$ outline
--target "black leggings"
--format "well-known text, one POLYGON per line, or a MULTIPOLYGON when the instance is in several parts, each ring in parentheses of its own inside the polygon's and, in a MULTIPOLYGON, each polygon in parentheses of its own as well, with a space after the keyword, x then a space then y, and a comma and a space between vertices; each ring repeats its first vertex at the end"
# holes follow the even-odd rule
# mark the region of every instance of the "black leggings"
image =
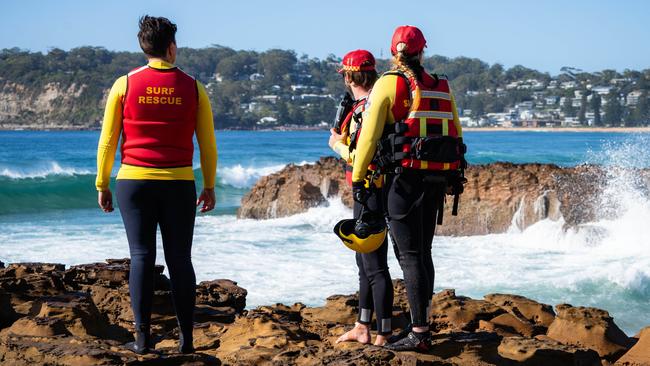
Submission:
POLYGON ((154 268, 156 256, 156 226, 160 226, 166 264, 170 275, 173 302, 179 325, 184 336, 190 339, 192 334, 196 279, 191 260, 191 252, 196 206, 196 193, 194 181, 136 180, 118 180, 116 193, 119 207, 126 231, 129 244, 131 263, 129 279, 129 287, 132 307, 136 325, 150 325, 154 279, 154 268))
POLYGON ((427 173, 410 170, 406 170, 400 174, 387 176, 386 201, 388 206, 390 234, 393 242, 396 256, 403 271, 413 326, 418 327, 428 326, 429 307, 433 290, 435 275, 431 252, 436 223, 436 210, 439 200, 444 199, 440 190, 430 184, 424 182, 423 179, 427 173))
MULTIPOLYGON (((375 312, 378 334, 385 335, 390 334, 392 330, 391 320, 392 316, 393 292, 392 282, 387 262, 388 241, 386 238, 381 246, 376 250, 368 254, 356 253, 356 260, 359 270, 359 314, 358 319, 359 323, 369 325, 371 321, 373 312, 375 312)), ((380 193, 374 193, 369 199, 367 203, 368 207, 373 211, 380 212, 383 216, 383 208, 381 200, 380 193)), ((358 202, 354 202, 353 213, 354 211, 354 217, 358 217, 362 207, 358 202)))

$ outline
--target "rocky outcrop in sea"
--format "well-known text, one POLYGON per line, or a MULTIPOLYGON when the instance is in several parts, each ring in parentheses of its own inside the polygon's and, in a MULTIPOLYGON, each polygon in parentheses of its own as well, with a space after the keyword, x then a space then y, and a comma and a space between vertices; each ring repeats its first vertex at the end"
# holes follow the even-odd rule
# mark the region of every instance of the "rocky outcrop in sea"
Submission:
MULTIPOLYGON (((157 266, 153 322, 153 330, 157 354, 140 356, 123 349, 122 344, 132 339, 133 319, 129 304, 128 282, 129 261, 123 259, 69 267, 60 264, 40 263, 16 263, 0 269, 0 364, 5 365, 383 365, 610 365, 650 365, 650 327, 644 328, 635 338, 625 335, 605 310, 561 304, 554 307, 521 296, 505 294, 490 294, 481 299, 473 299, 456 294, 454 290, 445 290, 433 296, 430 318, 434 345, 429 353, 395 353, 379 347, 349 343, 334 345, 335 340, 355 323, 358 301, 356 295, 336 295, 328 297, 323 307, 309 307, 299 303, 291 305, 275 304, 245 310, 247 292, 233 281, 219 280, 202 282, 198 285, 194 332, 196 353, 189 355, 176 354, 178 336, 169 291, 169 281, 163 273, 163 266, 157 266)), ((396 296, 393 309, 394 327, 398 329, 407 325, 409 316, 404 284, 396 279, 394 286, 396 296)))
MULTIPOLYGON (((650 190, 650 171, 586 165, 571 167, 561 167, 551 164, 529 164, 494 163, 470 166, 465 175, 468 180, 464 193, 461 197, 459 215, 455 217, 451 215, 452 196, 448 196, 443 225, 437 228, 437 234, 458 236, 501 233, 513 228, 522 230, 543 219, 564 220, 566 227, 573 227, 605 217, 613 212, 607 212, 601 207, 616 207, 616 192, 611 192, 613 181, 623 176, 629 176, 627 184, 635 184, 645 190, 650 190)), ((241 218, 265 219, 292 215, 305 211, 312 207, 324 204, 333 197, 340 197, 346 205, 351 206, 350 189, 346 183, 341 161, 332 157, 326 157, 313 164, 299 166, 289 165, 280 171, 260 179, 243 199, 237 215, 241 218)))

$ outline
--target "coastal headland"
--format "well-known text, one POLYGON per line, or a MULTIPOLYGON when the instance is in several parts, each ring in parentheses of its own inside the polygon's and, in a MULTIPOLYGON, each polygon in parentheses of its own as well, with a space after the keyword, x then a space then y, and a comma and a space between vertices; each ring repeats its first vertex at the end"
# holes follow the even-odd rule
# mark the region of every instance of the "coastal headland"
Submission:
MULTIPOLYGON (((518 65, 508 68, 474 58, 431 55, 422 60, 425 70, 448 76, 458 106, 461 122, 468 126, 566 126, 580 128, 591 126, 648 126, 650 119, 650 70, 634 70, 573 73, 570 69, 554 75, 518 65)), ((345 89, 336 70, 341 60, 333 56, 322 59, 306 56, 298 57, 294 51, 277 49, 258 52, 215 45, 201 49, 179 48, 177 65, 205 85, 213 108, 216 127, 220 129, 268 129, 294 126, 323 128, 330 124, 337 104, 345 89)), ((99 128, 108 92, 115 79, 142 65, 143 59, 140 52, 117 52, 98 47, 79 47, 66 51, 55 48, 45 53, 14 49, 0 50, 0 129, 78 129, 99 128)), ((381 73, 391 68, 390 60, 379 58, 376 66, 381 73)))

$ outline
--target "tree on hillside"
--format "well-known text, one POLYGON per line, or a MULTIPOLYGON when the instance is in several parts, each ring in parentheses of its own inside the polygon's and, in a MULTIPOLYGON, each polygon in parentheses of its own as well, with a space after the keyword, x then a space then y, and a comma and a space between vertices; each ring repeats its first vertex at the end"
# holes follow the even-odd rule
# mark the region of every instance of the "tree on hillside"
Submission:
POLYGON ((185 48, 179 48, 178 52, 177 63, 184 71, 201 81, 205 82, 213 77, 215 70, 215 66, 222 60, 233 55, 248 52, 248 51, 239 52, 227 47, 217 45, 201 49, 185 48))
POLYGON ((253 73, 258 72, 256 68, 258 56, 255 52, 241 51, 220 60, 216 67, 216 73, 227 80, 243 80, 253 73))
POLYGON ((504 72, 504 66, 498 63, 495 63, 489 68, 488 73, 489 82, 495 87, 501 84, 503 80, 504 72))
POLYGON ((479 118, 483 116, 486 112, 485 111, 485 105, 482 99, 483 98, 473 97, 470 102, 469 107, 472 111, 472 116, 475 118, 479 118))
POLYGON ((543 73, 536 70, 530 69, 520 65, 516 65, 505 72, 505 78, 507 82, 518 80, 537 79, 546 82, 551 79, 549 73, 543 73))
POLYGON ((616 126, 620 124, 623 116, 623 108, 619 100, 619 96, 618 92, 614 89, 612 89, 606 98, 607 102, 605 106, 605 123, 612 126, 616 126))
POLYGON ((604 83, 609 84, 611 80, 620 76, 616 70, 607 69, 599 73, 601 76, 601 82, 604 83))
POLYGON ((285 101, 281 100, 279 100, 276 104, 276 109, 278 122, 281 124, 292 122, 289 115, 289 110, 285 101))
POLYGON ((583 92, 581 99, 581 105, 578 112, 578 118, 579 122, 583 125, 587 124, 586 114, 587 108, 587 96, 586 92, 583 92))
POLYGON ((565 97, 565 99, 561 109, 565 116, 568 117, 575 117, 576 115, 576 109, 573 107, 572 102, 572 98, 568 97, 565 97))
POLYGON ((636 105, 630 114, 631 115, 630 120, 634 121, 635 125, 641 125, 646 126, 650 124, 650 99, 648 93, 648 91, 644 91, 641 95, 636 105))
POLYGON ((592 111, 594 114, 594 125, 597 126, 602 126, 601 115, 601 98, 599 94, 598 93, 594 93, 592 98, 591 101, 591 107, 592 111))
POLYGON ((289 51, 277 49, 273 49, 260 54, 258 68, 258 69, 264 76, 263 82, 268 85, 279 84, 285 84, 287 80, 284 77, 292 72, 297 61, 296 55, 294 51, 289 51))

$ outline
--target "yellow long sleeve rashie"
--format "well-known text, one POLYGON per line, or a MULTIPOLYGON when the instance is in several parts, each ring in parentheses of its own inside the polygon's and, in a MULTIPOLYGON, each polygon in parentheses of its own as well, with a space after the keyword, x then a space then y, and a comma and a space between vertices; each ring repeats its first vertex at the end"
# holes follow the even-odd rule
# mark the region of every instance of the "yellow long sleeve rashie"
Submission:
MULTIPOLYGON (((364 180, 366 176, 368 167, 375 153, 377 143, 382 136, 385 124, 391 124, 395 123, 395 117, 392 109, 395 103, 409 103, 409 95, 405 93, 405 95, 397 96, 397 83, 399 82, 400 76, 390 74, 380 77, 374 85, 369 97, 363 116, 363 124, 357 144, 354 156, 352 178, 353 182, 360 182, 364 180)), ((462 129, 458 115, 455 100, 452 93, 450 92, 451 97, 452 111, 455 125, 460 137, 462 138, 462 129)))
MULTIPOLYGON (((98 145, 96 187, 98 191, 103 191, 108 189, 116 152, 122 128, 123 99, 127 88, 127 76, 122 76, 116 80, 109 93, 103 120, 102 129, 98 145)), ((217 150, 212 111, 207 93, 203 85, 197 81, 198 101, 197 121, 195 131, 200 153, 201 168, 204 188, 214 188, 216 179, 217 159, 217 150)), ((118 172, 117 179, 181 180, 194 180, 193 167, 167 168, 156 168, 144 167, 122 164, 118 172)), ((159 69, 168 69, 174 66, 165 62, 157 61, 151 61, 148 66, 159 69)))

